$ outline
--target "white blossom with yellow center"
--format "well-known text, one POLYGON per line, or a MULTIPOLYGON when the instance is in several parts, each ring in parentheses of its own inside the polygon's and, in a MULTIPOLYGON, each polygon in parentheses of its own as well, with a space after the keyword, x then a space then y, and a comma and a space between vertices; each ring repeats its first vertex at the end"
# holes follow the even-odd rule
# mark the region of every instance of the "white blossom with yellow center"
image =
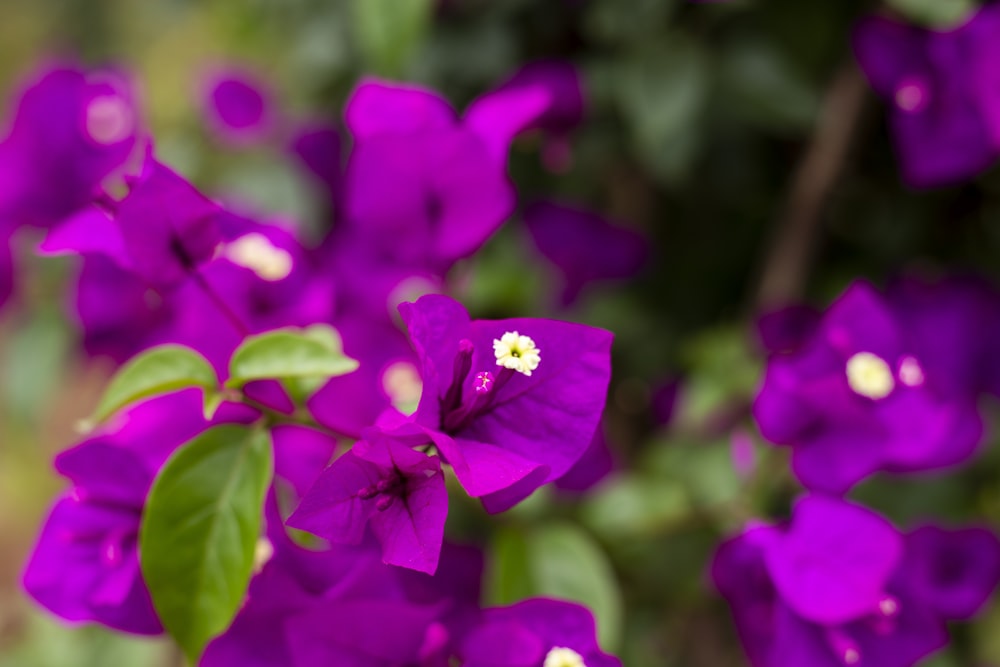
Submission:
POLYGON ((895 386, 893 374, 888 364, 881 358, 869 352, 859 352, 848 359, 846 366, 846 373, 849 386, 853 391, 862 396, 876 400, 884 398, 892 392, 895 386))
POLYGON ((268 238, 258 233, 250 233, 239 238, 228 244, 223 252, 224 256, 232 262, 238 265, 251 270, 264 280, 269 281, 276 281, 284 279, 291 273, 293 266, 292 256, 286 250, 274 246, 268 238))
POLYGON ((574 650, 563 647, 554 647, 548 653, 544 661, 543 667, 586 667, 582 656, 574 650))
POLYGON ((532 371, 537 368, 540 362, 540 351, 530 337, 521 335, 515 331, 504 333, 500 339, 494 339, 493 346, 497 365, 509 369, 514 370, 527 376, 532 376, 532 371))

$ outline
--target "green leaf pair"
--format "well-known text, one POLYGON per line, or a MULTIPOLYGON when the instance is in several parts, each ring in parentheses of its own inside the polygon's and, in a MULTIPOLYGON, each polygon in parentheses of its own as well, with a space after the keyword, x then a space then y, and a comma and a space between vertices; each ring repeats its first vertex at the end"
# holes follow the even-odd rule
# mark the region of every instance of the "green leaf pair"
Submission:
MULTIPOLYGON (((353 372, 359 365, 357 361, 344 355, 339 337, 334 329, 325 325, 315 325, 302 329, 281 329, 247 337, 230 358, 228 388, 237 389, 254 380, 277 379, 284 381, 295 398, 301 398, 315 390, 328 378, 353 372)), ((178 345, 163 345, 145 351, 126 364, 112 379, 90 421, 95 425, 105 421, 117 411, 142 399, 192 387, 201 388, 205 395, 206 415, 211 416, 222 400, 217 376, 211 364, 194 350, 178 345)))

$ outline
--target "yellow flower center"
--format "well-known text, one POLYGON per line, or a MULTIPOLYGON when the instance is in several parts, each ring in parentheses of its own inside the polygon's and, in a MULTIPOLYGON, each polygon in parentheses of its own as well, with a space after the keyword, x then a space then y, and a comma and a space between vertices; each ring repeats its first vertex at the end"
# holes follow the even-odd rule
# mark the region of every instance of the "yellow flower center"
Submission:
POLYGON ((291 273, 293 266, 293 261, 290 253, 273 245, 264 235, 256 233, 251 233, 237 239, 229 244, 224 251, 224 256, 232 262, 238 265, 253 271, 261 278, 267 281, 276 281, 284 279, 291 273))
POLYGON ((846 372, 848 383, 852 390, 858 394, 875 400, 884 398, 892 392, 895 386, 893 375, 887 363, 881 358, 869 352, 858 352, 847 361, 846 372))
POLYGON ((519 372, 527 376, 531 376, 533 371, 537 368, 540 362, 540 351, 530 337, 521 335, 516 332, 505 332, 500 339, 494 339, 493 346, 497 365, 519 372))
POLYGON ((586 667, 582 656, 578 653, 571 649, 562 647, 554 647, 547 654, 544 662, 543 667, 586 667))

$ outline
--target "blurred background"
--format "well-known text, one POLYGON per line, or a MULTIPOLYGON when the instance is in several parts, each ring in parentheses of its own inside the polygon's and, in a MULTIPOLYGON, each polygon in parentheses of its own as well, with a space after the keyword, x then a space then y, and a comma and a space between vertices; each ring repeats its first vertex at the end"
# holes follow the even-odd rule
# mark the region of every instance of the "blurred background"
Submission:
MULTIPOLYGON (((882 109, 856 67, 849 40, 853 23, 878 7, 876 2, 773 0, 696 3, 679 0, 178 0, 4 0, 0 9, 0 80, 6 119, 20 82, 54 56, 121 68, 134 76, 160 157, 208 192, 225 194, 264 214, 289 218, 318 229, 330 223, 327 200, 289 159, 282 135, 243 148, 222 144, 205 123, 200 85, 210 68, 237 64, 261 82, 283 122, 339 121, 346 95, 365 74, 421 83, 439 90, 459 109, 531 60, 560 57, 578 66, 586 84, 587 116, 562 153, 542 152, 531 136, 514 145, 510 169, 524 205, 545 197, 585 208, 646 236, 650 258, 634 277, 590 284, 570 306, 560 303, 557 272, 532 244, 519 214, 453 274, 453 291, 477 317, 543 315, 600 325, 616 332, 615 367, 606 426, 617 469, 584 497, 546 491, 490 524, 488 597, 499 604, 537 593, 584 598, 600 617, 604 645, 631 667, 744 665, 725 605, 707 586, 706 565, 719 538, 752 516, 781 517, 797 489, 782 451, 761 444, 748 414, 764 359, 753 328, 756 315, 769 306, 802 298, 822 307, 856 276, 880 283, 904 270, 928 274, 961 268, 993 276, 1000 266, 1000 173, 994 169, 961 186, 919 193, 902 185, 882 109)), ((66 628, 35 609, 19 591, 20 570, 48 506, 63 484, 50 469, 52 455, 75 441, 75 424, 90 411, 112 366, 79 353, 78 334, 67 315, 65 283, 73 262, 32 256, 38 238, 28 230, 15 239, 21 259, 21 299, 3 311, 0 326, 0 667, 43 667, 178 664, 166 643, 121 637, 96 628, 66 628)), ((959 474, 906 482, 876 478, 854 495, 901 523, 925 515, 1000 522, 1000 470, 996 446, 959 474)), ((956 640, 932 665, 1000 664, 999 606, 974 626, 956 629, 956 640)), ((917 21, 943 25, 960 19, 971 5, 961 0, 896 0, 889 8, 917 21)), ((454 505, 454 526, 482 521, 476 506, 454 505)))

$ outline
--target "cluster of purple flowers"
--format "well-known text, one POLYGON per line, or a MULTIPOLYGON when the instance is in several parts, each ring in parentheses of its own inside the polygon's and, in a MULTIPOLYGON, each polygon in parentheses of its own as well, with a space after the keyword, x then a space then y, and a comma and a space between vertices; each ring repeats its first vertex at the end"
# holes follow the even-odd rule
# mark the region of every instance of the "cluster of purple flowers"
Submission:
MULTIPOLYGON (((754 667, 791 665, 909 667, 949 644, 948 622, 969 620, 982 610, 1000 582, 1000 540, 988 527, 946 527, 930 522, 901 531, 875 512, 844 498, 855 486, 877 474, 927 474, 953 469, 973 458, 985 440, 984 395, 998 396, 1000 367, 994 341, 1000 331, 1000 293, 978 279, 954 276, 935 280, 902 277, 880 290, 866 281, 856 280, 822 313, 801 305, 770 313, 760 320, 759 334, 770 358, 751 412, 766 442, 790 449, 792 473, 807 492, 795 502, 789 519, 779 523, 753 522, 718 548, 710 570, 715 587, 728 601, 742 646, 754 667)), ((987 169, 1000 155, 998 98, 1000 5, 987 3, 956 28, 939 30, 909 25, 879 14, 862 20, 854 32, 854 52, 874 91, 890 103, 889 118, 905 182, 919 188, 961 182, 987 169)))
MULTIPOLYGON (((155 344, 182 344, 206 358, 224 384, 231 356, 249 336, 286 327, 332 325, 358 368, 298 395, 274 376, 222 393, 219 406, 206 415, 199 390, 189 389, 147 399, 122 410, 56 459, 56 470, 71 483, 49 515, 23 578, 27 592, 55 615, 139 634, 160 634, 164 628, 140 566, 140 528, 151 486, 168 459, 196 436, 220 424, 267 424, 273 440, 274 471, 247 599, 230 628, 207 646, 203 665, 315 665, 521 667, 611 667, 621 663, 598 648, 593 614, 575 603, 539 598, 491 610, 480 608, 481 551, 446 541, 446 470, 491 513, 507 510, 552 481, 580 489, 608 470, 600 424, 610 377, 611 333, 591 327, 544 319, 473 320, 460 303, 443 294, 452 265, 475 252, 515 211, 518 196, 507 172, 507 153, 514 138, 528 130, 544 133, 550 162, 568 159, 568 134, 583 116, 583 95, 576 70, 566 63, 542 62, 527 66, 459 116, 443 98, 428 90, 374 80, 360 82, 344 110, 351 148, 345 164, 337 127, 293 123, 274 110, 270 96, 239 70, 218 73, 204 86, 208 123, 223 141, 238 146, 289 135, 287 155, 326 188, 337 220, 319 244, 307 245, 297 227, 254 220, 206 196, 158 159, 128 79, 117 73, 94 74, 67 64, 48 70, 24 89, 9 138, 0 143, 0 218, 6 237, 25 224, 45 228, 41 254, 73 254, 78 268, 72 305, 87 353, 123 362, 155 344), (323 538, 308 548, 291 539, 285 524, 323 538)), ((528 216, 539 248, 565 274, 567 302, 591 281, 629 275, 644 261, 644 245, 631 233, 576 208, 539 203, 528 216), (556 249, 551 239, 568 223, 587 229, 592 256, 603 256, 608 238, 615 249, 602 267, 556 249)), ((11 291, 10 257, 5 257, 4 297, 11 291)))

